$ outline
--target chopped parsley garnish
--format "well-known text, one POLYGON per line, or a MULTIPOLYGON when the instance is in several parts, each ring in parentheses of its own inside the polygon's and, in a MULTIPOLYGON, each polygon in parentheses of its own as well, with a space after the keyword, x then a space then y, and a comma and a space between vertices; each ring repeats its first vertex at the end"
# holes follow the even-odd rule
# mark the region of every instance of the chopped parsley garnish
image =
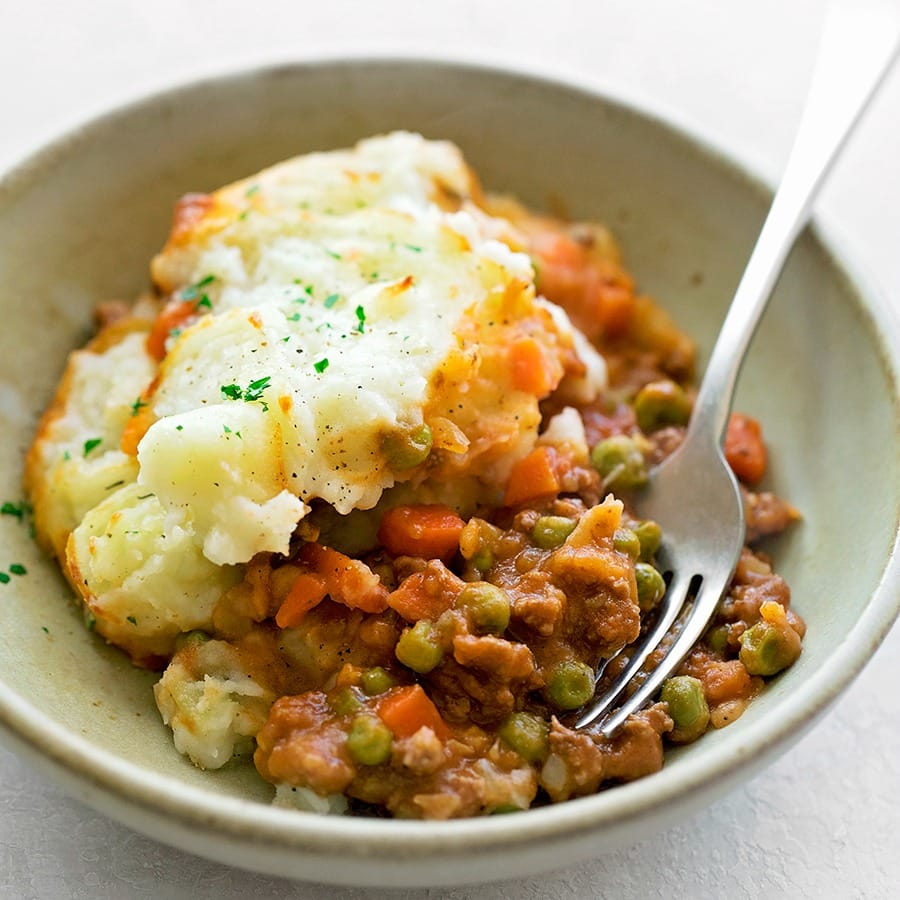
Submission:
POLYGON ((15 502, 7 501, 0 506, 0 514, 14 517, 21 521, 23 520, 25 516, 31 512, 31 505, 26 501, 15 502))
POLYGON ((130 615, 126 617, 126 620, 130 623, 135 626, 137 625, 137 620, 135 616, 131 615, 130 615))
POLYGON ((366 320, 366 317, 364 309, 362 305, 358 305, 355 310, 355 312, 358 322, 356 330, 360 333, 363 333, 366 320))
POLYGON ((326 309, 331 309, 340 299, 340 295, 336 293, 332 293, 323 302, 326 309))
POLYGON ((261 398, 262 392, 270 386, 271 376, 266 376, 249 384, 244 393, 244 400, 248 402, 253 402, 261 398))
POLYGON ((197 303, 195 307, 199 309, 201 308, 212 309, 212 304, 207 294, 203 294, 203 295, 197 303))
MULTIPOLYGON (((182 300, 192 300, 201 298, 202 289, 210 284, 215 280, 215 276, 211 274, 182 290, 181 295, 182 300)), ((208 298, 206 298, 208 304, 208 298)))
POLYGON ((287 317, 287 320, 290 321, 297 322, 295 321, 300 321, 301 317, 301 313, 295 313, 287 317))
POLYGON ((403 245, 403 246, 412 251, 417 253, 422 251, 422 248, 419 246, 407 243, 403 245))
POLYGON ((341 254, 338 253, 327 248, 323 248, 325 253, 326 253, 331 257, 336 260, 341 260, 342 258, 341 254))
POLYGON ((238 384, 220 385, 220 390, 227 399, 236 400, 243 400, 246 402, 253 402, 261 400, 263 411, 268 411, 268 405, 262 398, 263 392, 270 386, 271 376, 266 376, 249 383, 247 387, 243 390, 238 384))
POLYGON ((50 633, 48 628, 46 626, 42 626, 41 629, 45 634, 49 634, 50 633))
POLYGON ((228 425, 223 425, 223 431, 226 436, 226 438, 230 439, 230 435, 234 434, 237 438, 242 439, 242 436, 240 430, 232 430, 228 425))
POLYGON ((131 404, 131 413, 132 417, 137 416, 140 410, 148 406, 148 405, 140 396, 131 404))
POLYGON ((67 461, 71 460, 71 456, 70 451, 66 450, 63 455, 63 461, 67 461))
POLYGON ((260 184, 254 184, 246 190, 245 195, 246 197, 250 197, 257 193, 260 189, 260 184))
POLYGON ((179 425, 176 426, 176 431, 182 431, 184 426, 179 424, 179 425))
MULTIPOLYGON (((14 563, 9 566, 9 571, 12 575, 23 576, 27 574, 27 570, 25 566, 19 563, 14 563)), ((0 584, 7 584, 11 581, 11 577, 9 573, 0 570, 0 584)))
POLYGON ((85 441, 83 448, 83 454, 86 458, 90 452, 99 446, 103 442, 103 438, 92 438, 85 441))
POLYGON ((327 369, 329 365, 329 361, 327 357, 314 363, 314 368, 317 373, 321 374, 327 369))

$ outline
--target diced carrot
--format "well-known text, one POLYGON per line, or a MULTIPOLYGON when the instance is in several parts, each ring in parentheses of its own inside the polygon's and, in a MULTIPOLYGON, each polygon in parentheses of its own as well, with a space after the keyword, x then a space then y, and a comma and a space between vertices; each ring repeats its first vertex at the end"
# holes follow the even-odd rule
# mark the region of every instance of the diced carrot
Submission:
POLYGON ((739 414, 732 414, 727 427, 725 441, 725 453, 726 459, 737 477, 743 482, 749 485, 755 485, 763 478, 767 464, 767 454, 759 423, 753 418, 739 414))
POLYGON ((291 628, 296 627, 300 624, 307 613, 321 602, 326 595, 327 591, 324 579, 317 575, 304 573, 297 576, 284 600, 278 610, 275 617, 276 624, 281 628, 291 628))
POLYGON ((574 239, 563 233, 554 231, 547 231, 533 236, 532 241, 533 248, 540 258, 541 267, 550 266, 574 268, 583 266, 586 261, 586 253, 584 247, 574 239))
POLYGON ((567 235, 550 232, 532 237, 532 249, 538 260, 538 289, 546 296, 563 307, 578 327, 592 340, 601 337, 614 338, 622 335, 632 323, 635 307, 634 283, 614 260, 590 258, 584 247, 567 235))
POLYGON ((560 486, 557 470, 557 459, 555 451, 547 446, 540 446, 513 465, 506 488, 504 502, 508 506, 514 506, 530 500, 553 496, 559 492, 560 486))
POLYGON ((406 555, 429 559, 433 558, 446 559, 452 557, 458 548, 459 538, 465 523, 451 508, 437 504, 421 504, 423 505, 397 506, 387 511, 382 518, 378 533, 379 542, 394 556, 406 555))
POLYGON ((158 315, 148 336, 146 344, 147 352, 155 359, 160 361, 166 356, 166 349, 165 345, 171 331, 182 325, 197 313, 196 302, 172 300, 168 303, 158 315))
POLYGON ((356 608, 369 613, 377 613, 386 610, 388 592, 377 575, 363 562, 352 558, 333 549, 314 542, 309 542, 302 547, 298 554, 298 560, 307 565, 323 580, 326 591, 333 600, 352 608, 356 608))
POLYGON ((538 342, 532 337, 526 336, 514 342, 511 347, 509 357, 513 387, 517 390, 529 393, 539 398, 545 397, 555 385, 543 350, 538 342))
POLYGON ((426 572, 416 572, 404 579, 396 590, 390 593, 387 600, 388 606, 398 612, 402 618, 409 622, 414 622, 424 619, 434 620, 451 607, 457 592, 446 590, 442 580, 432 577, 426 572))
POLYGON ((120 450, 130 456, 136 456, 138 445, 152 424, 156 421, 156 417, 148 405, 141 405, 137 410, 126 422, 120 443, 120 450))
POLYGON ((628 329, 633 319, 636 303, 635 295, 632 289, 616 283, 603 283, 598 287, 599 301, 599 315, 602 326, 602 332, 604 337, 612 339, 622 336, 628 329))
POLYGON ((416 684, 396 688, 388 692, 378 704, 377 711, 382 720, 398 738, 409 738, 423 727, 428 726, 442 740, 449 738, 451 734, 439 711, 420 685, 416 684))

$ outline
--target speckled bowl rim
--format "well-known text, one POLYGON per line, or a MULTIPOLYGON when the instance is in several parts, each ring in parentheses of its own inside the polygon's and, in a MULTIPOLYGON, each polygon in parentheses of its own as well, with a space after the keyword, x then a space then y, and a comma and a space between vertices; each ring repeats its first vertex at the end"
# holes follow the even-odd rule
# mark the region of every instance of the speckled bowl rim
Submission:
MULTIPOLYGON (((375 857, 399 862, 435 855, 476 856, 578 836, 655 818, 669 803, 729 781, 746 768, 757 766, 795 738, 847 687, 871 657, 900 612, 900 510, 893 544, 876 589, 863 613, 827 662, 779 701, 779 707, 695 760, 688 753, 675 767, 600 794, 511 816, 428 823, 345 817, 313 817, 188 786, 174 778, 156 774, 97 748, 52 720, 0 681, 0 722, 14 748, 33 752, 42 768, 56 774, 71 788, 80 784, 83 796, 110 811, 109 799, 146 814, 147 819, 207 832, 212 839, 239 839, 243 846, 334 856, 336 851, 361 861, 375 857)), ((200 87, 233 80, 271 77, 281 71, 357 65, 436 65, 551 86, 633 114, 684 142, 699 156, 769 193, 771 188, 752 166, 657 105, 580 77, 572 78, 542 71, 539 65, 504 59, 501 64, 462 57, 367 51, 358 55, 328 54, 282 63, 232 67, 147 93, 73 128, 0 176, 0 199, 28 188, 46 167, 90 138, 93 132, 200 87)), ((859 308, 881 352, 883 364, 900 397, 900 318, 883 291, 836 247, 849 244, 836 226, 817 217, 811 230, 860 299, 859 308)))

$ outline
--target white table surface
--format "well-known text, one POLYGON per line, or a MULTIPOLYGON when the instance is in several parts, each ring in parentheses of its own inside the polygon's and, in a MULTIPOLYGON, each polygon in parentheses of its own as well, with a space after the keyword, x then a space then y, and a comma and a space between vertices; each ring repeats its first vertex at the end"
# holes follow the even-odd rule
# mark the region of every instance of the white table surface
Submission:
MULTIPOLYGON (((374 48, 447 55, 456 47, 481 60, 529 60, 669 110, 771 175, 779 172, 802 103, 824 0, 552 0, 463 0, 430 4, 427 0, 337 0, 278 2, 271 0, 84 0, 0 0, 0 167, 4 167, 64 128, 142 91, 225 66, 374 48)), ((5 750, 0 749, 0 898, 18 898, 292 898, 429 897, 474 898, 668 898, 897 897, 900 887, 900 629, 894 628, 872 662, 825 719, 768 771, 685 823, 653 839, 562 872, 513 882, 447 891, 357 891, 288 882, 223 867, 156 843, 81 805, 5 750)), ((848 233, 853 255, 895 298, 900 298, 900 69, 892 75, 823 195, 820 206, 848 233)))

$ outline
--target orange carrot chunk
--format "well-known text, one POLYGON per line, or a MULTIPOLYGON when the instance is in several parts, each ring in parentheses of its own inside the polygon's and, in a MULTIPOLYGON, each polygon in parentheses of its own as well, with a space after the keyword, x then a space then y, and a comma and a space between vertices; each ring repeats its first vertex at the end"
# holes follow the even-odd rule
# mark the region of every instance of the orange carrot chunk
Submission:
POLYGON ((396 688, 387 693, 379 703, 377 709, 378 714, 382 720, 398 738, 409 738, 423 727, 429 727, 442 740, 449 738, 451 734, 439 711, 420 685, 416 684, 396 688))
POLYGON ((382 612, 386 609, 388 592, 377 575, 365 564, 333 549, 311 541, 303 546, 297 556, 299 561, 306 564, 317 575, 321 577, 327 592, 333 600, 352 608, 357 608, 365 612, 374 613, 382 612))
POLYGON ((536 448, 525 457, 513 465, 505 492, 504 503, 508 506, 514 506, 532 500, 557 494, 561 488, 557 474, 556 455, 552 448, 545 446, 536 448))
POLYGON ((622 336, 629 328, 633 319, 636 303, 634 291, 628 287, 614 283, 603 283, 598 287, 599 307, 599 316, 602 327, 603 336, 608 339, 613 339, 622 336))
POLYGON ((451 508, 439 504, 425 505, 397 506, 387 511, 383 516, 378 533, 379 542, 394 556, 414 556, 428 559, 433 558, 450 559, 458 548, 460 535, 465 523, 451 508))
POLYGON ((538 273, 537 286, 542 294, 563 307, 576 325, 591 339, 619 337, 628 330, 633 318, 635 307, 634 284, 628 275, 613 260, 590 258, 586 248, 568 235, 550 232, 532 236, 532 250, 536 257, 538 273))
POLYGON ((275 618, 276 624, 281 628, 290 628, 297 627, 302 621, 306 614, 323 600, 327 592, 325 581, 318 575, 304 573, 299 575, 294 581, 287 596, 277 611, 275 618))
POLYGON ((755 485, 763 478, 767 464, 767 451, 762 438, 761 427, 755 419, 741 414, 731 414, 726 432, 725 451, 726 459, 737 477, 743 482, 749 485, 755 485))
POLYGON ((517 390, 529 393, 539 398, 545 397, 554 387, 553 378, 543 351, 539 343, 533 337, 523 337, 512 344, 509 357, 513 387, 517 390))

